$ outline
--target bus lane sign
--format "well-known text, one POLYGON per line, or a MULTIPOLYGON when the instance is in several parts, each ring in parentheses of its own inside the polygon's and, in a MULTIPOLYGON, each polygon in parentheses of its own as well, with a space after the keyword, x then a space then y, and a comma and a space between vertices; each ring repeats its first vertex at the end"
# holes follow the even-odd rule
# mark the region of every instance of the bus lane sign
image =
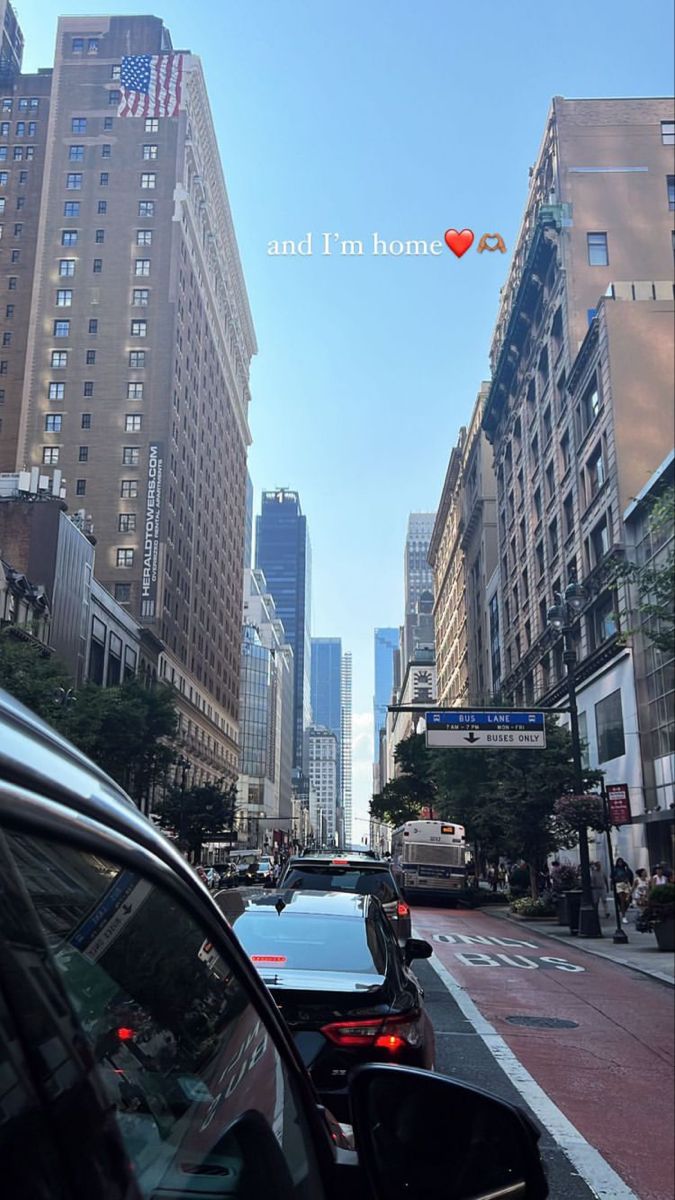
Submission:
POLYGON ((531 749, 546 748, 545 716, 543 712, 504 710, 482 711, 452 709, 427 712, 425 716, 426 728, 426 744, 428 748, 498 749, 531 749))

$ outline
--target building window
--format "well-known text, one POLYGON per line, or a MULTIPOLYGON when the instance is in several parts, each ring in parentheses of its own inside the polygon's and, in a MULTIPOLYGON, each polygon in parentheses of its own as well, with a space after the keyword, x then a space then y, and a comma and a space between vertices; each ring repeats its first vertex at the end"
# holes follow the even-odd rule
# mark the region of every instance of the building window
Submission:
POLYGON ((58 320, 53 323, 53 337, 69 337, 70 327, 70 320, 58 320))
POLYGON ((551 501, 555 494, 555 474, 553 462, 549 462, 545 470, 546 494, 547 503, 551 501))
POLYGON ((137 447, 123 447, 122 460, 122 464, 128 466, 138 466, 140 463, 140 449, 137 447))
POLYGON ((144 383, 130 382, 127 385, 127 399, 140 400, 143 400, 144 383))
POLYGON ((67 368, 68 353, 64 351, 52 351, 51 356, 51 364, 52 368, 67 368))
POLYGON ((68 201, 64 203, 64 217, 77 217, 80 213, 80 202, 68 201))
POLYGON ((593 232, 587 234, 587 245, 588 261, 589 265, 606 266, 609 264, 608 254, 607 232, 593 232))
POLYGON ((12 336, 11 332, 5 331, 3 334, 3 338, 2 342, 3 346, 7 346, 11 344, 11 340, 12 336))
POLYGON ((156 186, 156 173, 152 172, 143 172, 140 177, 140 185, 141 189, 154 189, 156 186))
POLYGON ((154 201, 139 201, 138 212, 139 217, 154 217, 154 201))
POLYGON ((16 200, 16 210, 21 211, 25 206, 25 196, 19 196, 16 200))
POLYGON ((667 175, 667 189, 668 205, 669 211, 675 211, 675 175, 667 175))
POLYGON ((73 294, 71 289, 58 289, 56 295, 56 307, 67 307, 72 305, 72 296, 73 294))
POLYGON ((12 304, 7 304, 5 312, 6 319, 13 319, 14 315, 14 310, 15 306, 12 304))
POLYGON ((6 121, 0 122, 0 136, 8 137, 10 134, 10 123, 6 121))
POLYGON ((103 244, 105 239, 105 231, 102 229, 97 229, 95 232, 95 244, 103 244))
POLYGON ((116 554, 116 566, 122 568, 129 568, 133 566, 134 554, 133 549, 127 548, 118 548, 116 554))
POLYGON ((13 161, 19 161, 23 160, 24 150, 22 146, 16 145, 13 149, 13 153, 12 155, 13 161))
POLYGON ((132 337, 147 337, 147 321, 143 320, 131 320, 130 332, 132 337))
POLYGON ((86 397, 92 397, 94 393, 94 385, 93 381, 85 381, 83 385, 83 395, 86 397))
POLYGON ((68 173, 66 179, 66 190, 81 190, 82 186, 82 173, 68 173))
POLYGON ((140 432, 142 428, 142 415, 138 414, 127 414, 125 417, 125 432, 140 432))
POLYGON ((8 152, 8 146, 0 146, 0 162, 7 162, 8 152))
POLYGON ((591 645, 591 649, 595 650, 605 642, 614 637, 618 631, 615 612, 616 606, 614 595, 610 592, 605 594, 596 604, 588 618, 590 626, 589 632, 591 645))
POLYGON ((593 555, 593 561, 592 565, 597 565, 608 552, 610 547, 610 536, 607 518, 606 515, 591 531, 590 539, 593 555))
POLYGON ((605 471, 601 444, 599 444, 594 451, 588 460, 586 465, 587 479, 587 498, 588 504, 596 496, 606 481, 606 475, 605 471))
POLYGON ((148 246, 152 244, 152 230, 146 229, 138 229, 136 236, 136 244, 140 246, 148 246))
POLYGON ((113 118, 110 116, 105 116, 103 122, 103 127, 104 131, 108 131, 112 130, 113 126, 113 118))
POLYGON ((101 172, 99 176, 99 186, 108 186, 109 182, 109 172, 101 172))
POLYGON ((127 583, 121 584, 118 583, 114 585, 114 598, 120 603, 129 603, 131 598, 131 585, 127 583))
POLYGON ((159 133, 159 120, 156 118, 146 118, 144 127, 146 133, 159 133))
POLYGON ((63 230, 61 234, 61 244, 64 246, 71 246, 76 244, 78 240, 78 230, 63 230))
POLYGON ((621 698, 621 691, 618 689, 604 699, 595 704, 595 715, 598 751, 598 758, 600 763, 609 761, 625 754, 625 745, 621 698))
POLYGON ((86 480, 80 478, 76 480, 76 496, 84 496, 86 493, 86 480))
POLYGON ((93 273, 102 273, 102 259, 96 257, 93 261, 93 273))
POLYGON ((73 37, 71 44, 72 54, 82 54, 84 51, 84 37, 73 37))
POLYGON ((45 416, 45 432, 60 432, 62 428, 62 414, 49 414, 45 416))
POLYGON ((25 147, 25 157, 28 162, 34 160, 35 154, 35 146, 30 145, 25 147))
POLYGON ((74 144, 69 146, 69 154, 68 156, 70 161, 75 161, 79 162, 84 161, 84 145, 80 144, 74 144))
POLYGON ((91 413, 81 413, 81 429, 91 429, 91 413))
POLYGON ((0 374, 4 375, 8 373, 8 360, 2 359, 4 360, 0 360, 0 374))
POLYGON ((661 121, 661 140, 663 145, 675 145, 675 121, 661 121))
POLYGON ((136 531, 136 514, 132 513, 123 513, 118 515, 118 532, 128 533, 136 531))
POLYGON ((50 382, 48 385, 48 400, 63 400, 65 397, 65 384, 60 382, 50 382))
POLYGON ((8 279, 8 290, 17 290, 17 277, 11 275, 8 279))
POLYGON ((108 94, 108 102, 109 106, 118 106, 121 98, 121 94, 119 90, 111 90, 108 94))
POLYGON ((42 458, 43 465, 56 465, 59 461, 60 447, 43 447, 42 458))
POLYGON ((564 498, 563 505, 564 533, 566 538, 574 531, 574 512, 573 495, 571 492, 564 498))
POLYGON ((147 259, 137 259, 135 262, 135 275, 148 277, 150 274, 151 260, 147 259))
POLYGON ((85 355, 85 359, 86 365, 94 365, 96 361, 96 350, 87 350, 85 355))
POLYGON ((582 439, 595 420, 600 410, 600 401, 597 382, 597 378, 594 374, 592 381, 588 385, 583 393, 579 408, 579 428, 580 436, 582 439))
POLYGON ((74 276, 75 272, 75 259, 61 259, 59 262, 59 276, 65 277, 70 276, 74 276))
POLYGON ((558 533, 557 521, 555 518, 549 525, 548 529, 549 549, 550 559, 552 560, 557 556, 559 548, 558 533))
POLYGON ((106 143, 101 145, 101 157, 105 159, 111 159, 111 144, 106 143))
POLYGON ((149 289, 145 288, 134 288, 132 294, 132 306, 147 306, 149 303, 149 289))
POLYGON ((143 160, 156 160, 158 157, 158 145, 154 144, 144 144, 142 148, 142 156, 143 160))
POLYGON ((122 480, 120 493, 121 497, 126 499, 133 498, 137 498, 138 494, 138 481, 134 479, 130 480, 122 480))
POLYGON ((145 367, 145 358, 146 352, 143 350, 133 350, 129 352, 129 367, 139 369, 145 367))
POLYGON ((11 97, 2 97, 2 112, 12 111, 13 101, 11 97))
POLYGON ((80 445, 78 452, 78 462, 88 462, 88 453, 89 447, 80 445))
POLYGON ((96 335, 98 332, 98 319, 90 319, 88 323, 88 333, 91 335, 96 335))
POLYGON ((560 443, 560 449, 561 471, 562 475, 564 476, 571 466, 571 458, 570 437, 568 432, 565 432, 562 437, 560 443))
POLYGON ((107 201, 103 200, 99 200, 97 204, 97 215, 103 215, 107 213, 107 201))

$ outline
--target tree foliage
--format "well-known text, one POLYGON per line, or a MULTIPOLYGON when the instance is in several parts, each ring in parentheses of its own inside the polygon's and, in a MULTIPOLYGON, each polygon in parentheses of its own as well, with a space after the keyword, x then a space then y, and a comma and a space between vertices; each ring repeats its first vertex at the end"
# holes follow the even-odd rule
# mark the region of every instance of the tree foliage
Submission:
POLYGON ((171 787, 165 797, 160 817, 161 827, 174 830, 179 840, 196 858, 200 858, 203 843, 233 829, 237 797, 236 785, 222 779, 216 783, 197 786, 185 790, 177 786, 171 787))
POLYGON ((58 696, 59 689, 66 690, 72 686, 72 680, 65 666, 45 647, 33 639, 24 635, 14 626, 7 625, 0 630, 0 686, 8 691, 20 702, 50 723, 55 723, 59 713, 58 696))
POLYGON ((637 629, 629 629, 625 636, 639 632, 668 657, 675 655, 675 543, 672 538, 675 522, 675 488, 671 486, 652 500, 647 521, 649 538, 654 554, 646 563, 625 561, 615 566, 615 582, 624 582, 635 586, 636 600, 633 610, 638 615, 640 623, 637 629))
POLYGON ((398 768, 397 778, 385 785, 380 794, 372 797, 371 812, 375 818, 390 823, 395 827, 419 816, 422 807, 435 808, 437 790, 432 771, 432 763, 425 746, 424 737, 413 735, 397 744, 394 758, 398 768))

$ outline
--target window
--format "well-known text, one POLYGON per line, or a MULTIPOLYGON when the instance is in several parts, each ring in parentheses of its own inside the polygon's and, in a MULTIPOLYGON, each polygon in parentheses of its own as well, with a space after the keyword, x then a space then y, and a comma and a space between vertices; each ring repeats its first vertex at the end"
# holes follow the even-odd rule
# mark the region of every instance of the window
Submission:
POLYGON ((134 479, 130 480, 122 480, 120 494, 122 498, 137 498, 138 494, 138 481, 134 479))
POLYGON ((17 137, 21 137, 25 136, 25 130, 26 126, 24 121, 18 121, 16 125, 15 133, 17 137))
POLYGON ((48 446, 50 447, 43 447, 42 456, 42 462, 46 465, 55 465, 59 462, 60 448, 58 447, 48 446))
POLYGON ((65 397, 65 384, 57 382, 50 382, 48 386, 48 398, 51 400, 63 400, 65 397))
POLYGON ((94 385, 93 381, 85 381, 83 385, 83 395, 86 397, 92 397, 94 393, 94 385))
POLYGON ((25 157, 27 161, 32 161, 35 156, 35 147, 32 145, 30 145, 25 147, 25 157))
POLYGON ((90 335, 96 335, 98 332, 98 319, 90 319, 88 325, 88 331, 90 335))
POLYGON ((570 437, 568 432, 565 432, 562 437, 560 443, 560 450, 561 472, 562 475, 566 474, 571 465, 570 437))
POLYGON ((0 136, 9 136, 10 132, 10 123, 6 121, 0 122, 0 136))
POLYGON ((142 156, 143 160, 156 160, 158 157, 158 146, 155 144, 144 144, 142 148, 142 156))
POLYGON ((8 150, 7 146, 0 146, 0 161, 3 162, 7 161, 8 154, 8 150))
POLYGON ((72 296, 73 294, 71 289, 58 289, 56 295, 56 306, 61 307, 67 307, 72 305, 72 296))
POLYGON ((64 217, 75 217, 80 215, 80 202, 68 201, 64 203, 64 217))
POLYGON ((136 529, 136 514, 132 513, 124 513, 118 515, 118 531, 125 533, 134 532, 136 529))
POLYGON ((93 273, 102 273, 102 259, 96 257, 93 261, 93 265, 92 267, 93 273))
POLYGON ((53 323, 53 333, 54 337, 69 337, 70 327, 70 320, 60 320, 53 323))
POLYGON ((76 480, 76 495, 81 496, 86 495, 86 480, 80 478, 76 480))
POLYGON ((122 464, 128 466, 138 466, 140 463, 140 449, 137 447, 123 447, 122 458, 122 464))
POLYGON ((91 429, 91 413, 82 413, 81 416, 81 429, 91 429))
POLYGON ((127 414, 125 418, 125 432, 140 432, 142 427, 142 416, 139 414, 127 414))
POLYGON ((2 112, 12 111, 13 102, 11 97, 2 97, 2 112))
POLYGON ((67 368, 68 354, 66 351, 52 351, 51 356, 51 364, 52 368, 67 368))
POLYGON ((137 259, 135 262, 135 275, 148 277, 150 274, 151 260, 147 259, 137 259))
POLYGON ((675 121, 661 121, 661 140, 663 145, 675 145, 675 121))
POLYGON ((96 360, 96 350, 86 350, 85 361, 86 365, 91 365, 95 364, 96 360))
POLYGON ((143 400, 144 383, 130 382, 127 385, 127 399, 143 400))
POLYGON ((143 320, 131 320, 130 332, 132 337, 147 337, 147 321, 143 320))
POLYGON ((574 515, 573 494, 570 492, 565 498, 563 502, 564 536, 567 537, 573 532, 574 526, 574 515))
POLYGON ((99 176, 99 186, 108 186, 109 182, 109 172, 101 172, 99 176))
POLYGON ((11 340, 12 336, 11 332, 5 331, 3 334, 3 338, 2 342, 3 346, 7 346, 11 344, 11 340))
POLYGON ((597 383, 597 378, 594 374, 592 381, 589 383, 582 396, 579 409, 579 418, 580 434, 582 438, 593 423, 599 412, 600 408, 600 402, 597 383))
POLYGON ((62 414, 49 414, 45 416, 45 432, 60 432, 62 428, 62 414))
MULTIPOLYGON (((8 360, 2 359, 4 360, 0 360, 0 374, 6 375, 8 371, 8 360)), ((3 391, 4 393, 4 388, 3 391)))
POLYGON ((103 244, 105 239, 105 231, 102 229, 97 229, 95 232, 95 244, 103 244))
POLYGON ((105 116, 103 122, 103 127, 104 131, 108 131, 112 130, 113 126, 113 118, 110 116, 105 116))
POLYGON ((140 179, 140 185, 141 189, 154 189, 156 186, 156 175, 153 171, 148 173, 142 173, 140 179))
POLYGON ((23 232, 23 224, 19 223, 16 223, 13 228, 13 232, 15 237, 21 237, 23 232))
POLYGON ((589 265, 607 266, 609 262, 608 253, 607 232, 593 232, 587 234, 587 245, 588 261, 589 265))
POLYGON ((589 503, 591 499, 595 497, 604 484, 606 479, 601 443, 599 444, 594 451, 587 463, 586 469, 587 473, 587 499, 589 503))
POLYGON ((554 498, 555 492, 555 474, 553 462, 549 462, 545 470, 546 492, 547 503, 554 498))
POLYGON ((101 157, 105 159, 111 158, 111 144, 107 143, 101 146, 101 157))
POLYGON ((8 185, 9 176, 8 172, 3 170, 4 171, 0 171, 0 187, 7 187, 8 185))
POLYGON ((78 230, 63 230, 61 234, 61 244, 64 246, 71 246, 77 244, 78 238, 78 230))
POLYGON ((71 45, 73 55, 74 54, 82 54, 84 51, 84 37, 73 37, 71 45))
POLYGON ((18 196, 16 200, 16 210, 20 211, 24 208, 25 204, 25 196, 18 196))
POLYGON ((132 306, 147 306, 149 303, 149 289, 145 288, 134 288, 132 294, 132 306))
POLYGON ((22 146, 16 145, 13 149, 13 153, 12 155, 13 161, 19 161, 23 160, 24 150, 22 146))
POLYGON ((14 316, 14 304, 7 304, 5 312, 6 319, 12 319, 14 316))
POLYGON ((140 246, 148 246, 152 244, 152 230, 146 229, 138 229, 136 236, 136 244, 140 246))
POLYGON ((154 217, 154 201, 139 201, 138 213, 139 217, 154 217))
POLYGON ((127 548, 118 548, 116 554, 116 566, 122 568, 129 568, 133 566, 134 557, 134 553, 133 549, 127 548))
POLYGON ((542 516, 543 507, 542 502, 541 489, 537 487, 533 495, 533 503, 536 521, 539 522, 542 516))
POLYGON ((143 350, 133 350, 129 352, 129 367, 138 369, 145 367, 145 358, 146 352, 143 350))
POLYGON ((29 136, 35 136, 37 129, 37 123, 34 121, 28 121, 27 131, 29 136))
POLYGON ((84 446, 80 445, 78 452, 78 462, 88 462, 88 453, 89 447, 85 445, 84 446))
POLYGON ((68 156, 70 161, 75 161, 79 162, 84 161, 84 145, 80 144, 74 144, 69 146, 69 154, 68 156))
POLYGON ((610 535, 606 516, 592 529, 590 538, 593 555, 593 565, 596 565, 608 553, 610 546, 610 535))
POLYGON ((17 249, 13 249, 11 252, 11 262, 14 263, 18 262, 20 258, 20 251, 17 249))
POLYGON ((59 275, 63 277, 70 276, 74 276, 75 272, 75 259, 61 259, 59 263, 59 275))
POLYGON ((618 630, 616 619, 616 602, 612 592, 604 594, 594 607, 588 618, 591 649, 595 650, 605 642, 614 637, 618 630))
POLYGON ((121 98, 121 94, 119 90, 111 90, 108 94, 108 102, 109 106, 118 106, 121 98))
POLYGON ((542 420, 543 422, 543 430, 544 444, 546 445, 549 441, 552 435, 552 427, 551 408, 549 404, 544 411, 542 420))
POLYGON ((72 173, 68 173, 66 177, 66 190, 80 190, 82 187, 82 173, 76 172, 72 173))
POLYGON ((159 129, 159 120, 156 118, 145 118, 145 133, 158 133, 159 129))
POLYGON ((675 211, 675 175, 667 175, 667 187, 668 207, 669 211, 675 211))
POLYGON ((600 763, 609 761, 625 754, 625 745, 621 697, 621 691, 618 689, 604 699, 595 704, 595 715, 598 751, 598 758, 600 763))
POLYGON ((118 583, 114 585, 114 596, 118 603, 129 603, 131 598, 131 585, 127 583, 121 584, 118 583))
POLYGON ((558 553, 559 548, 557 520, 555 518, 549 525, 548 529, 549 549, 550 558, 554 559, 558 553))
POLYGON ((107 201, 103 200, 99 200, 97 204, 97 215, 103 215, 107 213, 107 201))

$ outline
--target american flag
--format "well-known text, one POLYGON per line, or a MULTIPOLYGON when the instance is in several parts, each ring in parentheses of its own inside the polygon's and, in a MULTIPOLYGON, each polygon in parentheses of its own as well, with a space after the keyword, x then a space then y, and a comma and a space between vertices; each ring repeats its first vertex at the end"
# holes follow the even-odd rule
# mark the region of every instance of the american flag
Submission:
POLYGON ((121 97, 117 115, 124 117, 172 117, 178 114, 181 101, 183 68, 183 54, 148 55, 122 57, 120 73, 121 97))

